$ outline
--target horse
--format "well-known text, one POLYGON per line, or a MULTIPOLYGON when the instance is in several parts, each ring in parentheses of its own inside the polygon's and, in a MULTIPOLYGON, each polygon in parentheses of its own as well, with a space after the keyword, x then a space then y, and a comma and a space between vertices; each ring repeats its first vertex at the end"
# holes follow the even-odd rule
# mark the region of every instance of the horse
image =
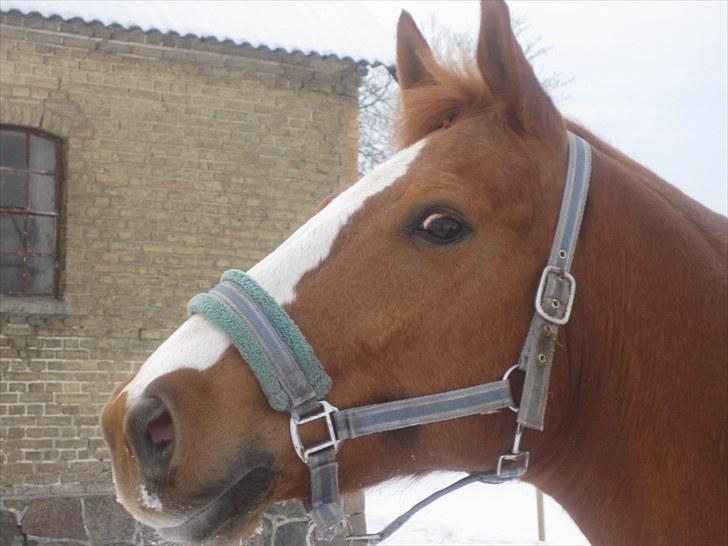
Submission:
MULTIPOLYGON (((247 273, 295 322, 331 380, 328 402, 346 408, 422 396, 494 381, 517 359, 533 313, 533 299, 553 236, 566 173, 569 132, 586 141, 591 149, 591 182, 572 271, 579 284, 569 323, 558 331, 543 430, 524 429, 521 440, 531 458, 524 479, 558 500, 593 544, 725 544, 728 540, 727 426, 728 420, 727 219, 707 209, 584 128, 563 118, 536 78, 513 33, 506 4, 486 1, 481 4, 481 21, 475 57, 459 67, 438 61, 409 14, 403 11, 397 26, 396 72, 403 96, 397 135, 401 150, 358 182, 325 200, 312 218, 247 273)), ((233 543, 250 534, 267 504, 289 498, 307 498, 310 479, 291 442, 289 416, 271 408, 257 377, 225 331, 200 314, 193 314, 162 344, 135 374, 115 388, 100 417, 119 501, 140 521, 157 529, 163 537, 182 542, 233 543)), ((514 436, 514 417, 506 410, 364 436, 339 446, 337 475, 343 492, 359 490, 398 476, 417 476, 441 470, 475 473, 489 470, 514 436)), ((306 444, 326 435, 321 421, 300 434, 306 444)), ((518 393, 524 376, 514 372, 507 381, 518 393)))

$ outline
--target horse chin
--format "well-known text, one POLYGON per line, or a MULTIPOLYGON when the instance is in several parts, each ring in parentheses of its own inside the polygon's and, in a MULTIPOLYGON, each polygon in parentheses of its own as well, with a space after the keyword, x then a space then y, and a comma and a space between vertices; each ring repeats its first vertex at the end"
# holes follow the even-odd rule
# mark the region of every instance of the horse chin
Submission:
POLYGON ((157 528, 156 530, 162 539, 183 544, 197 543, 202 544, 236 544, 243 538, 252 534, 262 511, 267 506, 275 476, 270 468, 263 466, 253 469, 212 501, 180 524, 170 527, 157 528))

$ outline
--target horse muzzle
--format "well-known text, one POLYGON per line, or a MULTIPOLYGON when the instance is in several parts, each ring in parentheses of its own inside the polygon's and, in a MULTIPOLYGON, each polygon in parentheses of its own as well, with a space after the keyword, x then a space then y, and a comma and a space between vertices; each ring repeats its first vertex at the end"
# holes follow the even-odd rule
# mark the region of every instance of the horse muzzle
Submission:
POLYGON ((119 500, 139 521, 155 529, 163 539, 180 543, 237 543, 241 536, 250 533, 260 513, 268 503, 275 479, 273 459, 262 447, 265 442, 232 434, 228 436, 215 431, 215 441, 205 435, 206 429, 188 418, 188 410, 175 403, 176 396, 167 397, 154 388, 152 392, 128 403, 125 396, 112 397, 102 416, 102 427, 111 452, 115 483, 119 500))
POLYGON ((163 539, 181 543, 225 544, 246 534, 252 526, 257 523, 258 515, 265 505, 265 501, 274 481, 274 472, 268 466, 260 466, 250 470, 213 500, 188 517, 181 523, 174 526, 157 528, 157 532, 163 539))

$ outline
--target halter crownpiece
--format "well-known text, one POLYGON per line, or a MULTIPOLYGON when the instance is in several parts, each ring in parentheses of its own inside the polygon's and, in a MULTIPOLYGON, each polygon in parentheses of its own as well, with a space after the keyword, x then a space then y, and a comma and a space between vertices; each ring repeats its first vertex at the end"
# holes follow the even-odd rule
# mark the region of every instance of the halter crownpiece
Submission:
POLYGON ((529 452, 519 449, 524 427, 542 430, 558 327, 568 322, 573 304, 576 282, 569 272, 581 225, 591 173, 591 147, 586 141, 569 132, 567 169, 560 212, 548 262, 541 275, 535 302, 535 310, 518 363, 508 369, 501 380, 451 391, 390 402, 340 410, 323 400, 332 383, 306 339, 290 317, 254 280, 241 271, 233 270, 224 273, 220 283, 208 293, 195 296, 188 305, 189 314, 201 314, 225 332, 251 368, 274 410, 291 412, 290 433, 294 449, 301 460, 309 466, 311 477, 311 518, 317 538, 328 540, 338 537, 376 544, 396 531, 415 513, 440 497, 473 482, 496 484, 520 479, 528 468, 529 452), (337 452, 342 441, 371 434, 473 415, 492 413, 509 407, 518 413, 516 429, 511 449, 499 457, 495 471, 472 474, 421 501, 378 533, 358 536, 351 535, 339 495, 337 452), (303 446, 298 430, 299 425, 317 420, 324 420, 330 438, 313 446, 303 446), (520 407, 514 408, 508 377, 516 368, 526 372, 520 407))

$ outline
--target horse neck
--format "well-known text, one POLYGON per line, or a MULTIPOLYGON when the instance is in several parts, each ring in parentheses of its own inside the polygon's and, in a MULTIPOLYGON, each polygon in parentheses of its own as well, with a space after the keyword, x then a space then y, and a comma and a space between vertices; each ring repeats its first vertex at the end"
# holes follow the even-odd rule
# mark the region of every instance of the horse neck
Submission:
POLYGON ((531 480, 563 504, 593 543, 695 543, 697 531, 707 543, 725 540, 726 534, 726 375, 726 219, 699 205, 651 173, 581 130, 594 147, 592 184, 574 266, 578 287, 572 321, 563 331, 555 362, 545 432, 525 436, 533 447, 531 480))

